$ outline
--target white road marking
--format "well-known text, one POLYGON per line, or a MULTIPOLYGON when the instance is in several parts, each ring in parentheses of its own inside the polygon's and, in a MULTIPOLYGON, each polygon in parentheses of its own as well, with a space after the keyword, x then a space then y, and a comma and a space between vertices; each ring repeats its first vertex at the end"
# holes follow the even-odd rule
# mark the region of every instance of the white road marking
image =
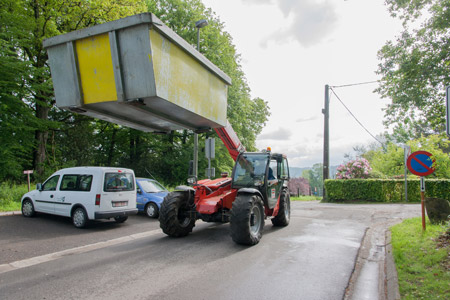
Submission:
POLYGON ((161 233, 161 229, 154 230, 135 234, 114 239, 74 248, 52 253, 30 258, 5 264, 0 265, 0 274, 19 269, 24 268, 42 263, 51 261, 70 255, 83 253, 107 247, 131 241, 148 237, 161 233))

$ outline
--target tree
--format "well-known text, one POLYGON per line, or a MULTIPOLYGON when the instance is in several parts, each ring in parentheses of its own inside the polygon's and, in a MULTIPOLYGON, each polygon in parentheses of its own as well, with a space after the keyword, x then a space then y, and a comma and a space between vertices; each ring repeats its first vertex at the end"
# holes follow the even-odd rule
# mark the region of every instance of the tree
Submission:
MULTIPOLYGON (((0 180, 7 178, 19 179, 23 169, 34 169, 38 179, 43 180, 50 173, 60 168, 81 165, 119 166, 133 168, 138 176, 153 176, 172 186, 185 180, 193 147, 192 133, 186 130, 173 132, 167 135, 158 135, 136 131, 132 129, 60 110, 55 106, 50 73, 47 63, 47 53, 42 47, 42 39, 150 10, 192 45, 196 45, 196 34, 195 21, 207 18, 210 25, 202 29, 201 40, 201 52, 232 78, 233 85, 229 88, 228 118, 248 150, 255 150, 255 141, 270 113, 266 102, 260 98, 250 99, 249 88, 239 62, 239 58, 230 35, 223 30, 223 25, 217 17, 198 0, 93 0, 89 1, 25 0, 0 0, 0 107, 2 111, 0 118, 0 141, 5 147, 0 150, 0 180)), ((220 142, 216 148, 216 160, 211 161, 219 174, 223 171, 231 172, 233 162, 224 146, 220 142)), ((216 135, 211 131, 200 135, 200 150, 204 147, 204 138, 216 135)), ((199 159, 199 169, 206 168, 206 159, 199 159)))
MULTIPOLYGON (((257 150, 255 144, 256 138, 266 123, 270 114, 267 102, 260 98, 251 99, 249 94, 250 90, 240 64, 240 57, 236 50, 231 37, 224 29, 224 25, 214 14, 210 9, 206 9, 201 0, 149 0, 149 11, 153 13, 185 40, 192 45, 197 45, 197 30, 194 23, 201 19, 206 19, 209 25, 201 29, 200 52, 229 76, 233 82, 228 91, 228 98, 227 117, 244 146, 250 151, 257 150)), ((175 134, 172 140, 178 150, 186 152, 173 159, 178 159, 178 164, 182 163, 186 166, 191 157, 186 149, 192 154, 193 142, 191 133, 187 137, 185 132, 175 134), (180 161, 179 157, 185 157, 185 161, 180 161), (180 142, 184 148, 178 147, 180 142)), ((212 161, 212 166, 216 168, 216 174, 223 172, 231 172, 233 163, 224 145, 219 142, 216 146, 216 159, 212 161)), ((200 147, 204 148, 204 140, 208 137, 218 137, 213 131, 199 135, 200 147)), ((199 171, 207 167, 206 160, 199 155, 199 171)))
POLYGON ((323 188, 323 165, 322 163, 318 163, 313 165, 312 169, 308 170, 304 170, 302 173, 302 177, 307 179, 309 182, 311 189, 312 193, 316 195, 321 195, 323 188))
POLYGON ((288 187, 289 190, 291 195, 299 195, 297 196, 304 195, 310 195, 311 190, 309 182, 306 178, 298 177, 300 178, 292 178, 289 180, 288 187))
POLYGON ((405 142, 411 138, 418 138, 424 135, 437 134, 445 130, 445 106, 444 99, 445 87, 450 84, 450 74, 449 70, 450 62, 450 2, 443 0, 417 0, 413 1, 395 0, 385 0, 392 16, 403 20, 404 32, 394 41, 390 41, 379 51, 378 56, 381 61, 377 73, 383 75, 380 84, 376 91, 384 98, 390 98, 393 102, 386 107, 384 124, 388 126, 393 125, 395 139, 399 142, 405 142))
MULTIPOLYGON (((424 137, 407 142, 407 145, 411 147, 411 152, 419 151, 420 150, 427 151, 433 154, 435 172, 428 177, 432 178, 450 178, 450 159, 446 153, 442 149, 448 148, 450 144, 448 138, 442 135, 432 135, 424 137)), ((390 143, 385 150, 374 151, 372 154, 371 165, 374 171, 382 176, 391 177, 396 177, 403 176, 405 167, 404 160, 404 149, 392 143, 390 143)))
MULTIPOLYGON (((134 0, 107 0, 77 1, 73 0, 65 1, 49 0, 45 1, 37 0, 32 1, 22 0, 4 0, 0 2, 1 20, 1 36, 2 44, 0 56, 4 58, 3 63, 13 60, 19 63, 17 68, 10 70, 15 74, 5 74, 10 82, 18 81, 13 78, 20 78, 22 84, 19 91, 14 90, 19 86, 9 85, 9 89, 2 94, 2 104, 7 112, 19 108, 24 108, 18 111, 28 111, 21 116, 16 115, 17 120, 21 120, 26 124, 32 122, 34 137, 30 139, 33 143, 33 151, 30 167, 37 171, 38 176, 43 176, 45 166, 48 162, 49 149, 48 145, 49 131, 59 127, 59 123, 52 119, 51 113, 54 108, 53 93, 49 69, 47 63, 47 54, 42 45, 43 39, 60 34, 123 17, 129 15, 144 11, 145 7, 144 1, 134 0), (33 113, 31 121, 25 118, 33 113)), ((9 130, 14 130, 13 135, 18 132, 21 127, 14 129, 8 125, 9 130)), ((32 131, 28 126, 26 132, 32 131)))

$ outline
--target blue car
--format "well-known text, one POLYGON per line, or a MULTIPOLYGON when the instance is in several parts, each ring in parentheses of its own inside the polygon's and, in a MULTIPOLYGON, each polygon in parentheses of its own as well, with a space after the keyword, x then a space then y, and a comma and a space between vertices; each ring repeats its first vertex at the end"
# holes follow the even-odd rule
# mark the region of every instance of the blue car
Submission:
POLYGON ((148 217, 153 218, 157 218, 159 215, 159 210, 164 197, 170 192, 159 183, 155 180, 144 178, 136 178, 137 198, 137 209, 141 212, 145 212, 148 217))

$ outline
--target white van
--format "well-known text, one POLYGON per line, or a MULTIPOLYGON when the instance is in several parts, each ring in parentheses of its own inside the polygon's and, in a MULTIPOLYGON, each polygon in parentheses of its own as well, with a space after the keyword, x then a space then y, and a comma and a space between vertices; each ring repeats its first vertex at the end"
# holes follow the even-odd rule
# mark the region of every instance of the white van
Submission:
POLYGON ((52 214, 63 216, 71 217, 75 227, 80 228, 84 227, 89 220, 114 218, 116 222, 122 223, 127 220, 129 214, 137 214, 136 199, 136 188, 134 172, 130 169, 107 167, 73 167, 59 170, 52 175, 42 184, 38 183, 36 189, 25 194, 21 199, 22 207, 22 215, 26 217, 32 217, 37 212, 52 214))

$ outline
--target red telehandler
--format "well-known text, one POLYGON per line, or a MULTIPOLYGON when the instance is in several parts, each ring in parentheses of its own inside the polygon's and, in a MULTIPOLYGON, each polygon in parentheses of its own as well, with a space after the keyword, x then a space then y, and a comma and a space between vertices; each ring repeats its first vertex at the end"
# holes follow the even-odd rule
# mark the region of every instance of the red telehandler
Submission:
POLYGON ((274 226, 288 226, 290 218, 290 198, 288 189, 289 171, 287 159, 285 155, 273 153, 269 150, 261 152, 246 152, 229 122, 226 126, 215 130, 227 148, 231 156, 236 161, 231 177, 224 177, 215 179, 191 180, 192 186, 180 186, 166 196, 161 206, 159 220, 163 232, 172 237, 182 237, 188 235, 192 230, 198 218, 206 222, 230 222, 231 237, 237 244, 256 245, 261 239, 265 218, 270 217, 274 226))

